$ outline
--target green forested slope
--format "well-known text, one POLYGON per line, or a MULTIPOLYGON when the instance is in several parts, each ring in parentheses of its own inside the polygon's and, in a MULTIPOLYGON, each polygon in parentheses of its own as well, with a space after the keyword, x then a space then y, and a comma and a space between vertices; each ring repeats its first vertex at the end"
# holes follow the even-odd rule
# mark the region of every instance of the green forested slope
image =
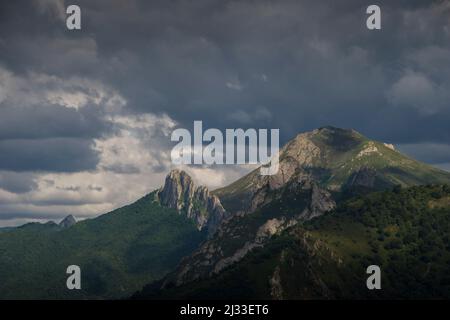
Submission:
POLYGON ((94 219, 82 221, 67 229, 61 229, 55 224, 31 224, 0 234, 0 299, 81 298, 119 298, 129 295, 147 283, 160 278, 176 266, 182 257, 191 253, 206 236, 197 230, 193 222, 174 210, 165 208, 154 202, 154 194, 150 194, 133 204, 94 219), (82 276, 82 290, 66 290, 66 268, 70 265, 80 265, 82 276))

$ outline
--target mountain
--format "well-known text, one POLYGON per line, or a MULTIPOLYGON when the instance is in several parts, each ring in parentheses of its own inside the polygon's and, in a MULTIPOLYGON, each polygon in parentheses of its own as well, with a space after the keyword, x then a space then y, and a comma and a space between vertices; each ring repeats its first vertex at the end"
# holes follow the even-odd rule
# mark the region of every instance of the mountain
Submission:
POLYGON ((312 131, 300 134, 286 144, 280 151, 280 168, 277 174, 272 176, 261 176, 258 169, 228 186, 214 192, 221 200, 226 209, 233 212, 237 211, 250 212, 265 203, 271 201, 270 192, 281 188, 295 180, 310 180, 316 182, 317 186, 332 193, 342 193, 365 192, 385 189, 397 185, 408 186, 435 183, 447 183, 450 178, 450 173, 435 168, 410 158, 395 150, 393 145, 371 140, 354 130, 331 127, 324 127, 312 131))
POLYGON ((67 215, 59 224, 59 226, 62 228, 68 228, 76 224, 77 221, 76 220, 72 215, 67 215))
POLYGON ((435 185, 404 188, 396 187, 392 190, 373 193, 345 200, 329 213, 289 228, 269 240, 265 245, 256 248, 238 262, 216 274, 178 286, 163 286, 163 281, 153 283, 134 295, 134 299, 450 299, 450 276, 448 272, 450 265, 450 186, 435 185), (381 271, 381 290, 368 290, 366 286, 367 275, 366 270, 369 265, 378 265, 381 271))
POLYGON ((272 176, 263 176, 256 170, 228 186, 212 193, 218 197, 229 214, 212 238, 205 242, 191 255, 180 263, 178 267, 165 278, 160 285, 163 289, 186 284, 217 275, 242 260, 249 253, 259 248, 263 248, 275 236, 281 234, 284 230, 318 217, 335 209, 336 205, 352 197, 398 186, 407 187, 417 185, 450 183, 450 173, 432 167, 412 159, 400 153, 391 145, 371 140, 353 130, 325 127, 298 135, 280 150, 280 165, 278 173, 272 176))
POLYGON ((61 229, 59 225, 52 221, 45 222, 47 223, 33 222, 27 223, 23 225, 17 227, 13 230, 24 230, 28 232, 33 232, 31 231, 38 232, 51 232, 58 231, 61 229))
POLYGON ((67 216, 58 224, 51 221, 47 223, 31 223, 0 233, 0 298, 26 299, 31 298, 53 299, 104 298, 120 298, 129 295, 151 281, 161 278, 174 269, 183 257, 193 252, 208 235, 212 236, 220 223, 227 215, 216 195, 211 194, 206 187, 196 186, 190 176, 183 171, 175 170, 167 175, 164 186, 132 204, 96 218, 77 222, 72 215, 67 216), (82 273, 82 291, 69 291, 66 287, 66 268, 70 265, 79 265, 82 273))

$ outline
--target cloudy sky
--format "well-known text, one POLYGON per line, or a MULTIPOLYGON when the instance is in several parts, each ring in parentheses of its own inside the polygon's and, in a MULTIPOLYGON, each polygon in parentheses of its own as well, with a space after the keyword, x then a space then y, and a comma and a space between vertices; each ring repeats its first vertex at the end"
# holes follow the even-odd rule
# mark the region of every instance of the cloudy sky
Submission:
MULTIPOLYGON (((170 168, 170 133, 177 127, 192 128, 193 120, 203 120, 204 127, 229 128, 279 128, 282 144, 298 133, 326 125, 353 128, 374 139, 395 144, 400 150, 418 159, 450 170, 450 1, 413 0, 377 1, 382 11, 382 30, 373 32, 366 28, 366 9, 373 1, 293 0, 200 0, 102 1, 21 0, 0 2, 0 226, 15 225, 30 221, 58 220, 69 213, 81 218, 94 216, 130 202, 159 186, 170 168), (82 11, 82 31, 68 31, 65 22, 65 8, 70 4, 78 4, 82 11)), ((208 168, 190 168, 191 172, 199 182, 214 188, 236 179, 246 168, 229 167, 214 171, 208 168)))

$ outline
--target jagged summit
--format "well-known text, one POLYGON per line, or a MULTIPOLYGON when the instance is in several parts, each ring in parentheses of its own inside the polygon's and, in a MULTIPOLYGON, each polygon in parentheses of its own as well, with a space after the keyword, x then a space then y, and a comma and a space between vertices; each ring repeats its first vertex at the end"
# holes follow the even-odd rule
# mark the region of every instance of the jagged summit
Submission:
POLYGON ((76 219, 72 216, 74 215, 67 215, 59 224, 59 226, 62 228, 68 228, 77 223, 76 219))
POLYGON ((227 214, 218 197, 211 194, 207 187, 201 186, 196 186, 190 176, 184 171, 176 169, 170 172, 166 177, 164 186, 157 192, 157 197, 161 205, 175 209, 184 214, 188 217, 194 220, 199 230, 206 228, 209 235, 213 235, 221 221, 225 218, 227 214))
POLYGON ((184 209, 185 204, 183 200, 185 197, 190 195, 194 190, 194 184, 190 176, 184 171, 176 169, 173 170, 166 176, 165 183, 161 190, 158 194, 161 204, 179 210, 184 209))

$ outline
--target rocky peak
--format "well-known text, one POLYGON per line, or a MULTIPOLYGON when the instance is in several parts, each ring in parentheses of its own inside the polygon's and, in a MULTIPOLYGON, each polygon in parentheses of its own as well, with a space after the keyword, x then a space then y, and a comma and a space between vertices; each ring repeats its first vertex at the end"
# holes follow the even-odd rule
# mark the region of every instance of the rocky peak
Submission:
POLYGON ((223 219, 227 216, 226 212, 217 196, 211 194, 207 187, 201 186, 195 186, 193 180, 185 171, 179 170, 172 170, 166 177, 164 186, 160 189, 157 195, 159 202, 164 206, 175 209, 184 214, 195 222, 199 230, 206 228, 209 235, 212 235, 217 229, 223 219))
POLYGON ((301 134, 298 136, 306 136, 312 142, 321 149, 324 156, 330 151, 346 152, 356 147, 363 141, 367 139, 363 135, 356 131, 352 129, 345 129, 329 126, 325 127, 319 128, 312 131, 301 134))
MULTIPOLYGON (((279 169, 277 173, 271 176, 263 176, 256 170, 227 187, 215 191, 222 201, 226 208, 230 208, 232 203, 238 203, 232 211, 242 211, 248 213, 253 211, 258 207, 272 200, 268 195, 273 191, 279 190, 291 183, 308 180, 315 181, 320 188, 330 191, 342 191, 344 187, 349 185, 349 179, 362 168, 369 167, 377 171, 382 172, 388 164, 397 163, 402 164, 396 160, 400 156, 392 154, 392 148, 376 141, 372 141, 353 129, 343 129, 330 126, 326 126, 307 132, 299 134, 291 140, 279 151, 279 169)), ((363 174, 356 182, 363 182, 363 174)))
POLYGON ((319 147, 312 141, 312 138, 315 133, 315 131, 297 135, 294 139, 289 142, 286 146, 282 148, 280 155, 281 164, 294 160, 297 166, 311 166, 320 159, 321 155, 321 151, 319 147))
POLYGON ((347 152, 358 146, 365 138, 363 135, 352 129, 343 129, 330 126, 326 126, 312 131, 299 134, 293 139, 288 142, 280 151, 280 164, 278 173, 267 178, 263 177, 255 177, 260 180, 269 180, 271 187, 278 187, 283 185, 289 181, 294 175, 298 173, 298 169, 319 168, 324 168, 329 166, 330 159, 332 154, 337 152, 342 153, 347 152))
POLYGON ((59 224, 60 227, 66 229, 64 228, 68 228, 77 223, 76 219, 71 215, 69 215, 65 217, 59 224))
POLYGON ((194 192, 195 187, 193 182, 190 176, 186 172, 178 170, 173 170, 166 176, 165 183, 162 189, 158 193, 158 195, 161 205, 180 210, 184 209, 187 204, 185 200, 192 198, 194 192))

